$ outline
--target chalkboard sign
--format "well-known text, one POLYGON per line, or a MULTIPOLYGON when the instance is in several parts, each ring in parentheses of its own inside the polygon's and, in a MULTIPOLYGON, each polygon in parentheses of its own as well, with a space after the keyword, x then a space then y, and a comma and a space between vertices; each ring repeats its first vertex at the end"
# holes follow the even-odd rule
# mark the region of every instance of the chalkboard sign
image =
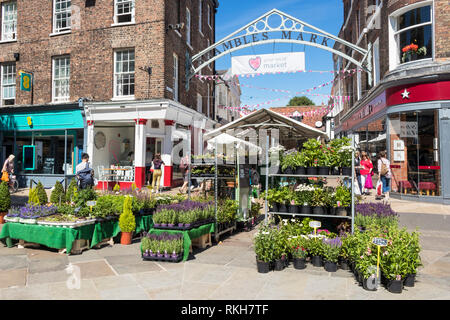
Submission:
POLYGON ((53 174, 54 172, 55 158, 45 158, 44 160, 43 169, 43 173, 48 174, 53 174))

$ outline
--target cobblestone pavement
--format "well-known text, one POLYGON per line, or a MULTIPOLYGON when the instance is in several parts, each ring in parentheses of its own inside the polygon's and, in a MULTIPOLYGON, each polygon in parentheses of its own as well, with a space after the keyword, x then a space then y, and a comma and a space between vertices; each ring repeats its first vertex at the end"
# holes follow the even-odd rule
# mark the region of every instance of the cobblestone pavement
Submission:
POLYGON ((448 207, 435 207, 420 203, 402 202, 391 198, 391 204, 400 214, 400 224, 411 230, 418 226, 421 232, 422 258, 424 266, 419 269, 415 287, 405 288, 402 294, 393 294, 381 287, 375 292, 369 292, 359 286, 349 271, 339 270, 335 273, 329 273, 321 268, 316 268, 309 264, 305 270, 297 270, 290 266, 283 271, 264 274, 257 273, 252 241, 254 231, 237 233, 226 238, 209 248, 195 251, 194 258, 182 263, 161 263, 142 261, 139 251, 139 240, 128 246, 116 244, 98 249, 90 249, 79 255, 61 255, 55 250, 43 248, 8 248, 0 242, 0 299, 81 299, 85 300, 108 299, 229 299, 233 300, 248 299, 298 299, 302 300, 333 299, 343 300, 406 299, 450 299, 450 221, 448 207), (67 271, 68 265, 72 266, 72 273, 67 271), (74 278, 81 279, 79 283, 74 278))

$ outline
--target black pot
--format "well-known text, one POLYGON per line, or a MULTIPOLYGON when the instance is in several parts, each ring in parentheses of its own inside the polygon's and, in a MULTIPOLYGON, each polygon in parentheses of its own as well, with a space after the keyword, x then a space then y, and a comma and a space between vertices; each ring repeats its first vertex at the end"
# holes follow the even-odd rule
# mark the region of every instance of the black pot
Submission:
POLYGON ((325 261, 324 265, 324 269, 329 272, 336 272, 337 270, 337 263, 333 262, 325 261))
POLYGON ((319 166, 318 169, 318 174, 323 176, 324 175, 329 175, 330 168, 328 167, 319 166))
POLYGON ((370 291, 376 291, 377 289, 376 280, 377 282, 376 277, 371 277, 367 279, 363 278, 362 285, 365 290, 370 291))
POLYGON ((299 175, 303 175, 306 174, 306 168, 304 167, 297 167, 295 173, 295 174, 299 175))
POLYGON ((332 167, 330 170, 330 174, 333 175, 340 175, 340 169, 337 167, 332 167))
POLYGON ((319 207, 315 206, 317 207, 313 207, 313 214, 319 215, 323 215, 324 213, 324 209, 323 207, 319 207))
POLYGON ((321 256, 312 256, 311 260, 311 264, 312 263, 314 267, 323 267, 323 260, 321 256))
POLYGON ((402 293, 403 285, 403 281, 401 280, 392 280, 388 282, 387 286, 387 290, 392 293, 402 293))
POLYGON ((279 212, 284 213, 288 213, 288 209, 286 205, 287 204, 281 203, 283 204, 279 204, 278 211, 279 212))
POLYGON ((259 273, 268 273, 270 270, 270 262, 266 262, 260 261, 257 260, 257 269, 259 273))
POLYGON ((415 280, 416 274, 408 274, 403 281, 403 285, 406 287, 414 287, 415 280))
POLYGON ((277 271, 282 271, 285 267, 285 261, 281 259, 276 259, 275 262, 275 266, 274 270, 277 271))
POLYGON ((278 203, 274 203, 270 205, 270 210, 268 211, 274 212, 278 212, 279 208, 278 203))
POLYGON ((286 257, 282 258, 281 260, 284 264, 285 267, 288 267, 289 265, 289 259, 286 257))
POLYGON ((338 216, 346 216, 348 215, 347 208, 343 207, 339 207, 335 209, 335 214, 338 216))
POLYGON ((289 208, 289 213, 294 213, 292 214, 299 213, 299 209, 298 205, 290 205, 289 208))
POLYGON ((306 259, 302 258, 294 258, 293 260, 293 264, 295 269, 299 269, 299 270, 307 268, 306 267, 306 259))
POLYGON ((381 284, 385 285, 386 287, 387 285, 389 282, 389 281, 385 276, 383 272, 381 272, 381 284))
POLYGON ((340 259, 339 264, 341 269, 344 270, 349 270, 350 268, 349 263, 347 259, 340 259))
POLYGON ((312 210, 310 206, 302 206, 300 212, 302 214, 311 214, 311 213, 312 210))
POLYGON ((293 174, 293 171, 291 167, 287 167, 284 171, 283 169, 283 174, 293 174))
POLYGON ((317 175, 318 172, 317 167, 307 167, 307 171, 306 169, 307 175, 317 175))
POLYGON ((341 168, 342 172, 342 175, 347 176, 351 176, 352 174, 352 172, 351 167, 343 167, 341 168))
POLYGON ((328 207, 328 214, 331 215, 336 215, 336 208, 332 207, 328 207))

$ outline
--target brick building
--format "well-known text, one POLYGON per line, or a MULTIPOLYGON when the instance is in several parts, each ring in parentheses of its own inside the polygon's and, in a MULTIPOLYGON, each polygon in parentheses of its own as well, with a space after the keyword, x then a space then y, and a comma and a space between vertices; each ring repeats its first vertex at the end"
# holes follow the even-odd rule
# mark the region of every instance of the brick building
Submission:
MULTIPOLYGON (((101 166, 120 165, 133 168, 120 178, 126 186, 134 182, 140 187, 145 181, 144 172, 152 154, 160 153, 165 163, 162 186, 171 186, 180 176, 175 162, 174 146, 189 134, 199 140, 191 143, 196 152, 201 152, 204 128, 214 125, 214 85, 194 78, 188 84, 185 77, 187 63, 193 55, 215 42, 215 14, 219 4, 217 0, 26 0, 1 0, 1 34, 0 45, 1 87, 0 118, 2 125, 0 132, 1 158, 5 158, 9 153, 15 153, 23 182, 36 174, 50 185, 61 176, 73 174, 82 152, 89 152, 98 180, 107 180, 101 166), (32 91, 19 90, 21 85, 19 71, 33 73, 32 91), (36 146, 31 160, 24 156, 23 145, 36 146)), ((215 66, 211 64, 204 69, 213 74, 215 66)))
MULTIPOLYGON (((450 49, 450 3, 446 0, 344 0, 344 23, 338 36, 359 46, 370 50, 369 61, 373 72, 360 71, 349 77, 337 76, 332 91, 332 95, 350 95, 349 101, 334 101, 337 105, 333 111, 335 135, 339 136, 353 134, 361 149, 369 152, 375 161, 378 151, 387 150, 392 169, 391 190, 396 196, 424 201, 450 203, 450 155, 447 151, 450 146, 450 49)), ((345 71, 357 67, 351 63, 343 60, 338 55, 333 55, 335 70, 345 71)), ((334 48, 342 52, 343 48, 336 44, 334 48)), ((362 60, 361 56, 355 53, 353 57, 362 60)))

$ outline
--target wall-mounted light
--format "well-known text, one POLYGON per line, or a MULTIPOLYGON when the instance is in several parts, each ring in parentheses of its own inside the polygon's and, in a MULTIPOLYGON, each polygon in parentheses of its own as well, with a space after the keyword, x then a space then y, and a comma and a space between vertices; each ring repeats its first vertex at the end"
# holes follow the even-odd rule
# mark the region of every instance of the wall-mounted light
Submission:
POLYGON ((15 61, 19 61, 20 59, 20 53, 14 53, 14 57, 15 61))

